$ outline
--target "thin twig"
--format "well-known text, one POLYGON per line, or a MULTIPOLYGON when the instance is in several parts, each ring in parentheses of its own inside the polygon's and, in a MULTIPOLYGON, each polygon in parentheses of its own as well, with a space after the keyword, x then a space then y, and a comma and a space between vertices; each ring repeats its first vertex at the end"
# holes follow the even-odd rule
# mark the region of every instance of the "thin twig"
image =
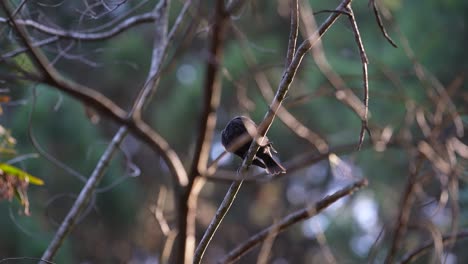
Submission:
POLYGON ((71 231, 75 225, 79 217, 88 204, 93 193, 93 192, 104 175, 104 172, 107 168, 110 161, 117 150, 123 138, 127 132, 126 128, 121 128, 107 148, 98 163, 92 174, 81 191, 73 206, 69 211, 48 247, 42 256, 42 259, 47 260, 52 260, 63 243, 65 238, 71 231))
POLYGON ((368 185, 367 179, 362 179, 326 197, 312 205, 292 213, 276 223, 252 236, 247 240, 231 251, 218 262, 221 263, 231 263, 237 260, 257 245, 265 240, 268 236, 273 234, 276 235, 297 223, 310 218, 320 213, 320 212, 340 199, 351 194, 359 189, 368 185))
MULTIPOLYGON (((202 113, 200 120, 200 127, 196 145, 195 152, 189 176, 189 182, 184 199, 181 199, 179 207, 179 218, 180 220, 178 241, 180 245, 178 255, 184 259, 183 263, 200 263, 206 248, 202 240, 196 249, 196 242, 195 238, 196 228, 196 209, 198 194, 205 181, 205 179, 198 176, 205 174, 208 164, 209 154, 216 124, 217 118, 216 111, 219 105, 221 96, 221 84, 220 65, 222 61, 225 36, 229 14, 225 9, 224 1, 217 0, 216 3, 213 27, 210 42, 209 58, 206 67, 206 76, 204 86, 204 101, 202 113), (195 188, 195 184, 199 185, 195 188)), ((183 262, 179 257, 179 263, 183 262)))
POLYGON ((36 105, 37 95, 37 88, 35 85, 32 90, 31 106, 31 110, 29 114, 28 121, 28 134, 29 140, 32 144, 35 149, 43 158, 51 163, 55 166, 61 169, 67 173, 75 177, 83 183, 88 179, 80 173, 64 163, 46 151, 42 147, 37 140, 33 132, 33 116, 36 105))
POLYGON ((165 21, 162 23, 155 23, 154 27, 153 36, 155 40, 153 44, 152 57, 151 64, 147 79, 143 87, 137 97, 131 111, 133 118, 137 120, 141 120, 142 110, 145 104, 149 102, 156 89, 159 79, 160 69, 163 61, 167 53, 166 52, 168 44, 167 32, 168 30, 168 11, 170 1, 160 1, 153 11, 155 17, 158 17, 160 21, 165 21))
POLYGON ((362 66, 363 80, 363 86, 364 96, 363 100, 364 108, 364 114, 361 121, 361 129, 359 139, 358 150, 360 150, 362 145, 364 141, 366 131, 368 132, 370 137, 370 131, 368 127, 368 114, 369 94, 368 71, 367 64, 369 63, 364 47, 354 13, 350 4, 345 9, 348 13, 348 17, 352 26, 353 31, 356 43, 360 54, 362 66))
MULTIPOLYGON (((322 153, 327 152, 329 147, 326 141, 319 135, 310 129, 301 122, 284 107, 278 109, 277 115, 280 120, 294 133, 299 137, 304 139, 308 142, 322 153)), ((270 101, 273 99, 274 95, 273 90, 270 84, 266 75, 261 71, 257 71, 254 73, 252 73, 257 84, 257 86, 265 100, 270 101)), ((236 34, 241 40, 241 44, 243 44, 244 49, 242 49, 247 64, 252 68, 257 65, 257 61, 254 54, 248 46, 244 44, 246 41, 246 37, 239 30, 235 30, 236 34)))
MULTIPOLYGON (((197 257, 198 262, 194 263, 199 263, 207 247, 214 235, 217 229, 233 203, 239 190, 242 185, 242 179, 251 164, 253 159, 259 148, 258 142, 260 138, 264 137, 272 124, 274 117, 286 95, 302 60, 305 55, 317 41, 330 27, 340 15, 335 13, 329 16, 316 33, 311 36, 301 44, 287 69, 284 74, 274 98, 263 120, 258 127, 256 138, 252 142, 247 153, 239 170, 241 174, 240 180, 232 183, 214 217, 210 223, 196 251, 197 257)), ((345 0, 340 3, 337 9, 340 10, 346 6, 352 0, 345 0)))
POLYGON ((296 51, 298 33, 299 31, 299 22, 298 24, 299 9, 298 0, 290 0, 290 14, 291 18, 290 27, 290 32, 288 44, 286 60, 285 64, 285 68, 287 68, 291 62, 294 55, 296 51))
MULTIPOLYGON (((62 223, 53 240, 49 245, 47 250, 43 253, 43 258, 49 260, 53 258, 65 238, 74 227, 77 219, 85 207, 89 202, 90 198, 93 194, 97 186, 101 180, 113 156, 119 148, 120 145, 128 132, 128 126, 122 126, 114 137, 99 161, 91 176, 82 190, 78 198, 62 223)), ((157 13, 158 18, 160 19, 156 26, 155 33, 154 48, 152 60, 152 66, 148 75, 148 79, 154 78, 159 71, 160 71, 165 52, 167 48, 167 43, 163 42, 166 41, 169 6, 168 0, 161 0, 154 12, 157 13)), ((147 97, 141 97, 136 100, 135 105, 144 105, 144 102, 150 99, 147 97)), ((179 178, 179 184, 184 184, 183 178, 179 178)))
MULTIPOLYGON (((27 26, 35 29, 41 32, 52 36, 61 38, 66 39, 70 39, 82 41, 98 41, 108 39, 113 37, 137 25, 154 22, 157 18, 153 12, 149 12, 140 15, 136 15, 127 19, 123 21, 119 24, 114 26, 111 30, 103 32, 95 33, 89 33, 73 31, 69 31, 50 27, 29 19, 23 20, 19 19, 15 19, 14 22, 16 25, 27 26)), ((0 22, 7 22, 9 21, 0 17, 0 22)))
MULTIPOLYGON (((328 62, 321 44, 320 39, 316 39, 317 45, 313 45, 312 55, 318 67, 335 89, 335 98, 340 101, 350 108, 355 113, 359 116, 360 120, 365 120, 365 106, 349 87, 348 88, 344 80, 336 73, 328 62)), ((317 28, 310 5, 306 1, 302 3, 301 10, 301 17, 305 26, 305 30, 308 35, 312 34, 315 30, 317 28)), ((346 12, 346 8, 352 1, 347 1, 345 5, 341 5, 336 10, 344 11, 348 17, 350 12, 346 12)), ((344 12, 334 12, 331 14, 336 14, 340 15, 344 12)))
MULTIPOLYGON (((147 124, 143 121, 130 119, 128 114, 111 100, 100 93, 83 85, 74 82, 64 78, 49 62, 42 51, 32 45, 29 37, 25 29, 22 25, 18 25, 12 20, 13 25, 17 30, 18 33, 25 45, 30 50, 31 58, 39 68, 41 73, 45 75, 39 81, 46 83, 76 98, 80 101, 102 113, 121 125, 127 126, 130 131, 141 140, 147 143, 155 152, 159 153, 167 164, 172 174, 176 177, 179 184, 184 185, 188 182, 187 178, 187 174, 179 157, 166 141, 163 137, 162 137, 147 124)), ((9 10, 5 1, 0 1, 5 10, 9 10)))
POLYGON ((38 261, 50 264, 55 264, 55 262, 49 261, 43 259, 31 257, 10 257, 8 258, 4 258, 0 259, 0 263, 11 263, 12 261, 15 262, 23 260, 31 260, 35 261, 40 260, 38 261))
POLYGON ((168 32, 167 41, 169 43, 171 43, 175 35, 175 34, 179 29, 183 19, 192 3, 192 0, 188 0, 186 1, 185 1, 184 5, 178 15, 169 33, 168 32))
POLYGON ((385 264, 390 264, 394 262, 395 256, 400 246, 401 239, 402 239, 407 228, 407 227, 415 197, 414 193, 418 175, 423 163, 423 157, 419 157, 415 164, 410 169, 411 171, 407 181, 405 189, 401 197, 401 203, 396 225, 393 233, 393 237, 389 251, 385 260, 385 264))
POLYGON ((259 253, 257 259, 257 263, 255 264, 267 264, 268 262, 269 256, 271 252, 273 245, 277 235, 277 233, 275 233, 275 229, 271 229, 269 233, 265 239, 262 245, 259 253))
POLYGON ((374 14, 378 25, 382 33, 387 40, 393 47, 398 48, 398 47, 388 34, 386 30, 380 15, 380 13, 377 6, 376 0, 369 0, 369 4, 371 4, 373 9, 374 14))
MULTIPOLYGON (((419 247, 405 254, 399 262, 400 264, 404 264, 411 263, 413 262, 426 253, 434 246, 434 241, 430 241, 419 247)), ((463 240, 468 238, 468 230, 462 230, 455 235, 455 238, 452 234, 444 235, 442 238, 442 242, 444 245, 453 243, 454 238, 458 240, 463 240)))
MULTIPOLYGON (((313 151, 302 154, 295 157, 287 161, 283 162, 283 164, 289 174, 284 174, 270 175, 264 172, 250 176, 250 175, 243 178, 239 179, 235 172, 229 171, 223 174, 224 171, 220 171, 214 176, 210 165, 209 174, 203 176, 209 180, 216 181, 222 181, 226 182, 237 181, 260 183, 267 181, 271 181, 280 178, 304 168, 308 167, 320 161, 325 160, 329 157, 330 154, 338 154, 336 155, 346 154, 355 151, 355 147, 357 143, 352 143, 350 144, 342 145, 335 147, 330 148, 329 152, 323 153, 317 153, 317 151, 313 151)), ((373 145, 365 143, 362 147, 370 147, 373 145)))
MULTIPOLYGON (((0 61, 3 61, 9 58, 12 58, 20 54, 28 51, 29 49, 25 47, 21 48, 19 48, 10 52, 6 53, 0 57, 0 61)), ((31 44, 35 47, 40 47, 54 43, 60 39, 59 37, 53 36, 55 37, 51 37, 35 42, 34 42, 31 44)))

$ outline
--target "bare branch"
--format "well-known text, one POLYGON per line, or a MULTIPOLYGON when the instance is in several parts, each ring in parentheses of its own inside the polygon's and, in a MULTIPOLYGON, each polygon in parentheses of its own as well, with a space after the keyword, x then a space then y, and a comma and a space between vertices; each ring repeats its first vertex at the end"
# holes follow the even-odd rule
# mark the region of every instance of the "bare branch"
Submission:
MULTIPOLYGON (((307 127, 303 124, 283 106, 278 109, 277 115, 282 122, 294 133, 299 137, 304 139, 317 149, 322 153, 327 152, 328 150, 328 145, 326 141, 319 135, 307 127)), ((267 76, 263 72, 259 71, 252 74, 262 95, 267 101, 271 101, 274 97, 273 90, 268 80, 267 76)), ((258 63, 253 53, 245 43, 247 38, 239 31, 237 30, 235 31, 241 40, 244 48, 243 50, 245 59, 248 65, 252 68, 258 63)))
POLYGON ((286 60, 285 64, 285 68, 287 68, 291 62, 294 55, 296 51, 298 33, 299 31, 299 22, 298 24, 299 9, 298 0, 290 0, 290 14, 291 18, 290 27, 290 32, 288 46, 286 60))
POLYGON ((43 259, 31 257, 10 257, 8 258, 4 258, 0 259, 0 263, 8 263, 12 261, 30 260, 43 262, 45 263, 52 264, 56 264, 55 262, 49 261, 43 259))
POLYGON ((314 204, 290 214, 281 220, 269 227, 264 229, 251 237, 247 240, 231 251, 218 262, 221 263, 232 263, 238 259, 260 243, 264 241, 270 235, 277 235, 291 226, 297 223, 317 215, 326 208, 334 203, 338 200, 353 193, 354 192, 368 185, 367 179, 362 179, 338 191, 331 195, 327 196, 314 204))
POLYGON ((65 238, 69 234, 76 224, 78 219, 88 204, 93 193, 104 174, 112 157, 116 152, 123 138, 127 132, 125 128, 119 130, 111 143, 107 148, 97 165, 89 179, 84 186, 74 204, 63 221, 50 244, 42 256, 42 259, 47 260, 52 260, 63 243, 65 238))
MULTIPOLYGON (((29 19, 23 20, 19 19, 15 19, 14 22, 16 25, 27 26, 35 29, 41 32, 52 36, 61 38, 66 39, 71 39, 83 41, 96 41, 108 39, 113 37, 135 26, 145 23, 149 23, 154 22, 157 18, 153 12, 148 12, 140 15, 136 15, 127 19, 123 21, 119 24, 114 26, 111 30, 103 32, 94 33, 90 33, 64 30, 50 27, 29 19)), ((9 20, 0 17, 0 23, 5 23, 9 20)))
MULTIPOLYGON (((434 245, 434 241, 429 241, 421 246, 405 254, 399 262, 400 264, 404 264, 411 263, 418 259, 420 257, 428 252, 434 245)), ((463 240, 468 238, 468 230, 462 230, 456 234, 455 237, 451 234, 442 236, 442 242, 444 245, 453 243, 454 238, 458 240, 463 240)))
MULTIPOLYGON (((299 66, 305 53, 310 50, 312 46, 328 29, 336 20, 340 15, 335 13, 330 15, 315 34, 301 44, 292 61, 285 72, 279 86, 275 96, 263 120, 260 124, 257 130, 257 134, 255 138, 252 142, 240 169, 241 176, 240 180, 232 183, 214 217, 210 223, 196 251, 195 263, 199 263, 207 247, 214 235, 217 229, 233 203, 239 190, 242 185, 242 179, 249 166, 251 165, 253 159, 259 148, 258 141, 265 136, 273 121, 274 117, 286 95, 293 80, 299 66)), ((351 0, 345 0, 340 3, 337 9, 343 9, 351 0)))
MULTIPOLYGON (((8 52, 1 56, 0 61, 4 61, 5 60, 16 56, 29 50, 28 48, 18 48, 18 49, 8 52)), ((43 40, 37 41, 31 44, 35 47, 40 47, 54 43, 60 39, 57 37, 50 37, 48 38, 43 40)))
MULTIPOLYGON (((216 3, 214 21, 210 44, 209 60, 207 64, 204 94, 204 99, 203 112, 200 121, 201 126, 198 135, 195 152, 191 169, 190 178, 191 184, 195 183, 195 178, 205 173, 207 169, 209 154, 217 118, 216 111, 219 105, 221 94, 221 89, 220 66, 222 58, 224 41, 228 18, 229 13, 225 11, 224 1, 218 0, 216 3)), ((184 224, 180 226, 179 240, 184 241, 184 248, 180 248, 179 254, 185 257, 185 263, 200 263, 207 246, 200 247, 200 245, 205 245, 202 240, 195 251, 195 239, 196 203, 199 192, 201 188, 193 188, 189 182, 187 201, 182 200, 186 205, 180 208, 179 219, 185 218, 185 221, 180 221, 184 224)), ((198 184, 202 184, 200 179, 198 184)))
MULTIPOLYGON (((64 78, 56 71, 42 52, 31 44, 30 40, 23 26, 15 24, 17 30, 24 43, 28 48, 32 54, 31 58, 36 64, 45 76, 42 81, 59 89, 76 98, 82 102, 102 113, 121 125, 127 126, 130 131, 151 146, 157 153, 161 154, 165 161, 168 165, 172 173, 177 179, 181 185, 185 185, 188 181, 186 172, 179 158, 166 141, 148 125, 140 120, 134 120, 130 119, 128 114, 113 102, 102 94, 85 86, 73 82, 64 78)), ((5 2, 1 2, 5 10, 10 10, 5 6, 5 2)))
MULTIPOLYGON (((358 147, 358 150, 364 139, 364 132, 369 130, 367 127, 367 120, 368 110, 365 104, 362 103, 352 90, 347 87, 343 79, 338 74, 334 72, 331 66, 329 65, 320 42, 318 39, 318 45, 313 46, 312 54, 317 65, 330 82, 334 87, 336 91, 335 96, 336 98, 354 111, 360 118, 362 124, 359 138, 360 140, 358 147)), ((301 14, 302 19, 305 25, 306 33, 310 35, 317 26, 313 17, 310 5, 306 2, 304 2, 301 14)), ((352 16, 349 10, 350 2, 340 9, 335 9, 342 12, 332 12, 335 14, 344 14, 350 17, 352 16)), ((354 30, 356 40, 359 44, 359 49, 363 51, 363 49, 357 29, 357 25, 355 25, 356 30, 354 30)), ((363 63, 364 81, 364 85, 367 86, 367 67, 366 63, 363 63)), ((367 57, 365 56, 365 52, 361 52, 361 60, 367 62, 367 57)), ((365 99, 367 99, 366 87, 365 90, 365 99)))
POLYGON ((376 0, 369 0, 369 4, 372 5, 373 11, 378 25, 382 33, 387 40, 392 46, 396 48, 398 47, 388 34, 386 30, 381 18, 380 13, 377 6, 376 0))
POLYGON ((352 26, 353 31, 356 43, 358 47, 361 59, 363 76, 363 86, 364 96, 363 100, 364 108, 364 114, 361 121, 362 122, 360 134, 359 139, 358 150, 360 150, 364 140, 366 131, 370 133, 368 126, 368 113, 369 95, 368 72, 367 64, 369 63, 362 41, 357 23, 351 5, 347 5, 345 9, 349 14, 348 17, 352 26))
POLYGON ((401 240, 406 230, 410 216, 411 211, 415 198, 414 191, 417 184, 417 179, 418 175, 423 163, 423 158, 419 157, 417 161, 413 165, 410 169, 411 171, 407 181, 405 189, 402 195, 399 213, 396 225, 394 229, 392 243, 384 263, 388 264, 393 263, 396 254, 400 246, 401 240))
MULTIPOLYGON (((48 249, 43 254, 43 259, 52 259, 68 234, 74 226, 83 209, 88 203, 109 164, 110 161, 125 137, 128 131, 128 125, 123 124, 104 153, 86 184, 56 234, 53 240, 49 245, 48 249)), ((149 75, 149 79, 155 78, 160 69, 167 45, 166 38, 167 33, 168 13, 168 1, 162 0, 159 5, 155 8, 155 13, 158 18, 159 23, 156 25, 154 46, 152 64, 149 75)), ((165 140, 152 130, 145 124, 145 123, 141 122, 134 123, 139 130, 152 136, 153 140, 157 141, 162 150, 161 155, 167 160, 172 160, 180 163, 175 166, 169 166, 173 168, 176 176, 178 177, 178 183, 182 186, 187 183, 186 173, 177 155, 168 145, 165 140)), ((150 100, 148 96, 144 96, 137 99, 135 105, 143 106, 146 100, 150 100)), ((148 88, 144 87, 144 91, 149 91, 153 90, 157 83, 154 83, 148 88)), ((173 243, 168 242, 168 245, 173 243)))
POLYGON ((168 25, 168 17, 169 1, 162 1, 154 8, 154 16, 159 18, 158 21, 164 21, 161 23, 155 23, 155 27, 153 35, 154 39, 152 57, 150 69, 145 84, 141 90, 133 106, 132 111, 133 118, 137 120, 141 120, 141 114, 144 104, 149 102, 156 88, 159 81, 159 77, 160 69, 166 54, 168 43, 167 33, 168 25))

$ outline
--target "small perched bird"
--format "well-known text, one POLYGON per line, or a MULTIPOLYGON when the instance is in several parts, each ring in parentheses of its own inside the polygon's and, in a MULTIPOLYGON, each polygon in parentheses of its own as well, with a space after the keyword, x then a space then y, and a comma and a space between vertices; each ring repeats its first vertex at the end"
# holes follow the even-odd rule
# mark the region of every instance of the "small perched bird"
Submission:
MULTIPOLYGON (((232 152, 243 159, 244 159, 256 133, 257 126, 250 118, 243 116, 237 116, 228 123, 222 132, 222 143, 228 152, 232 152), (244 135, 247 137, 247 142, 235 148, 235 141, 244 135), (235 150, 229 148, 233 148, 234 146, 235 150)), ((259 150, 253 160, 252 164, 266 169, 267 173, 272 174, 286 173, 286 169, 277 161, 273 157, 271 151, 276 152, 273 147, 271 142, 269 142, 268 138, 264 137, 263 141, 260 146, 259 150)))

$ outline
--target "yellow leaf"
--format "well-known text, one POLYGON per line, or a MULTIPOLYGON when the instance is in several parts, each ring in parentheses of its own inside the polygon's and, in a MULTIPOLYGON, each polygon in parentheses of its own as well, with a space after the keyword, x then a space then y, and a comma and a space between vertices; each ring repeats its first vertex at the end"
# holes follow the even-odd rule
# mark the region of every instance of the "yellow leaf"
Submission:
POLYGON ((44 181, 42 179, 35 177, 20 169, 5 163, 0 163, 0 170, 1 170, 5 173, 12 175, 22 180, 29 182, 30 184, 39 185, 44 185, 44 181))

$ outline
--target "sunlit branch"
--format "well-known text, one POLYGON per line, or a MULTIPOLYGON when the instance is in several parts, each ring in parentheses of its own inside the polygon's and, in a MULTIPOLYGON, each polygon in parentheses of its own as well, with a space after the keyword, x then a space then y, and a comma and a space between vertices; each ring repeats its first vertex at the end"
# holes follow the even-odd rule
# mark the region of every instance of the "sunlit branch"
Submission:
POLYGON ((216 111, 219 105, 221 96, 221 81, 220 66, 223 56, 223 50, 227 25, 229 17, 225 9, 224 1, 218 0, 216 3, 213 28, 210 43, 209 59, 206 66, 206 74, 204 88, 204 98, 202 114, 200 121, 200 127, 196 144, 195 152, 189 177, 190 182, 187 195, 185 195, 186 201, 182 201, 185 205, 180 205, 180 209, 179 218, 186 218, 185 227, 180 225, 180 231, 179 235, 185 246, 184 250, 181 248, 179 254, 184 253, 185 263, 200 263, 209 241, 205 239, 205 234, 199 245, 196 247, 195 233, 196 225, 196 205, 199 191, 206 180, 199 176, 205 173, 207 169, 210 150, 215 127, 217 120, 217 115, 216 111), (192 187, 197 184, 197 188, 192 187))

